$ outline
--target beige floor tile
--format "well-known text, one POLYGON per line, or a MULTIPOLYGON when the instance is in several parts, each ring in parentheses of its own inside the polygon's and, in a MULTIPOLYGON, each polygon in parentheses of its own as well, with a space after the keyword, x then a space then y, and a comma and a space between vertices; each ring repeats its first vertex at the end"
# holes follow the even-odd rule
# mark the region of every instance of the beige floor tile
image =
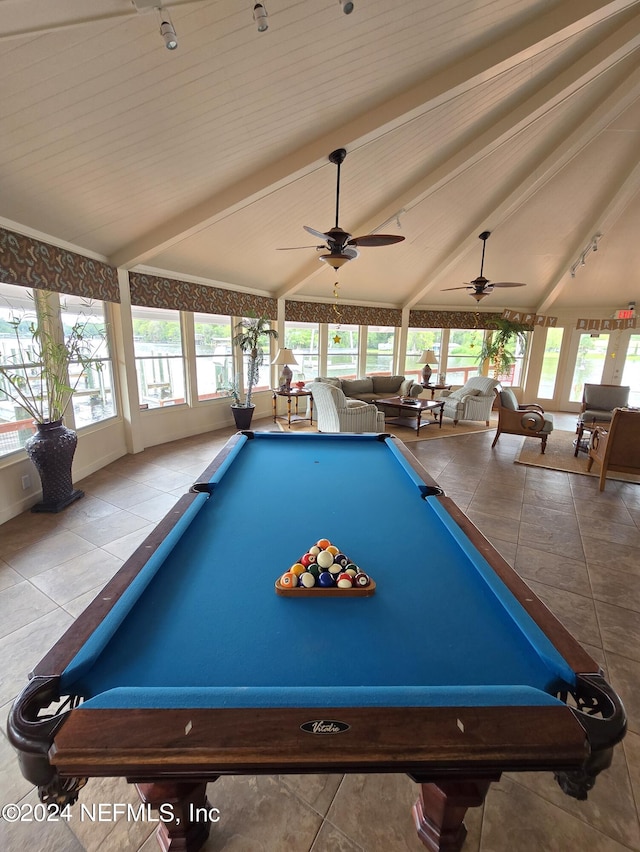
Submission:
POLYGON ((417 836, 412 813, 412 807, 419 795, 419 787, 405 775, 385 774, 359 775, 345 775, 327 815, 327 819, 344 834, 365 850, 393 850, 397 852, 419 852, 425 848, 417 836))
POLYGON ((20 582, 25 578, 9 566, 5 561, 0 559, 0 590, 7 588, 20 582))
MULTIPOLYGON (((84 852, 83 848, 70 829, 65 819, 52 818, 44 821, 21 821, 10 823, 0 819, 0 848, 6 852, 16 850, 32 852, 84 852)), ((33 809, 40 805, 36 790, 34 790, 21 800, 20 804, 23 808, 25 814, 34 813, 33 809)))
POLYGON ((29 624, 48 612, 55 609, 56 605, 51 598, 34 587, 31 582, 23 581, 0 591, 0 638, 9 634, 15 630, 29 624))
POLYGON ((68 529, 74 529, 89 523, 101 523, 103 519, 117 512, 118 508, 112 504, 90 494, 85 493, 85 497, 69 506, 62 514, 60 518, 61 525, 68 529))
POLYGON ((122 564, 121 560, 101 549, 96 548, 88 553, 33 577, 31 582, 39 589, 60 605, 64 605, 74 598, 79 596, 98 586, 103 586, 112 577, 122 564))
POLYGON ((0 639, 0 705, 10 702, 27 684, 28 674, 34 666, 46 653, 73 621, 69 614, 57 607, 53 611, 0 639))
POLYGON ((589 852, 628 852, 628 848, 577 818, 565 812, 529 790, 507 778, 503 778, 501 782, 490 789, 486 802, 482 832, 481 852, 544 852, 566 852, 573 849, 589 850, 589 852))
POLYGON ((640 819, 640 735, 633 732, 628 732, 623 742, 623 750, 625 754, 636 805, 636 811, 638 819, 640 819))
POLYGON ((131 508, 130 511, 141 518, 149 522, 157 523, 172 509, 176 502, 178 497, 187 492, 192 480, 189 480, 189 485, 183 486, 176 490, 175 497, 172 492, 160 494, 131 508))
POLYGON ((536 581, 549 586, 570 591, 586 596, 591 595, 591 587, 588 573, 584 560, 542 550, 526 545, 518 545, 515 563, 515 570, 527 581, 536 581))
POLYGON ((626 656, 640 662, 640 611, 633 611, 596 600, 595 604, 602 638, 605 651, 611 651, 620 655, 626 656))
POLYGON ((28 579, 53 567, 64 563, 93 549, 94 545, 72 532, 64 530, 56 533, 50 533, 36 542, 12 553, 5 557, 7 563, 24 577, 28 579))
POLYGON ((280 782, 321 815, 325 816, 341 783, 343 776, 338 774, 328 775, 312 775, 285 775, 279 776, 280 782))
POLYGON ((119 850, 137 850, 155 830, 157 824, 144 818, 146 811, 141 808, 141 803, 135 787, 120 778, 91 778, 80 792, 78 803, 71 808, 72 817, 69 822, 69 826, 86 852, 119 852, 119 850), (120 810, 114 810, 114 805, 130 805, 132 809, 125 814, 120 810))
POLYGON ((362 847, 351 840, 330 823, 325 821, 322 825, 312 846, 310 852, 365 852, 362 847))
POLYGON ((207 793, 210 804, 220 811, 220 821, 212 826, 209 839, 203 848, 203 852, 249 852, 263 850, 277 850, 281 852, 306 852, 310 849, 323 820, 313 809, 307 806, 276 778, 271 776, 224 776, 208 786, 207 793))
POLYGON ((32 789, 33 785, 25 779, 21 774, 14 750, 3 731, 0 735, 0 806, 20 802, 32 789))
POLYGON ((629 730, 640 735, 640 663, 609 651, 605 651, 609 681, 620 697, 627 713, 629 730))
POLYGON ((589 792, 587 801, 579 801, 565 794, 555 780, 552 772, 510 773, 504 776, 523 786, 563 811, 586 823, 599 832, 607 835, 621 844, 633 849, 640 849, 640 827, 625 755, 621 748, 614 750, 612 766, 597 777, 594 788, 589 792))
POLYGON ((128 558, 134 551, 155 528, 155 524, 147 524, 136 531, 103 545, 103 549, 120 559, 124 560, 128 558))
POLYGON ((632 574, 640 575, 640 546, 630 546, 597 538, 590 535, 584 530, 582 537, 584 551, 588 556, 588 564, 596 563, 606 566, 611 565, 622 571, 626 571, 632 574))
POLYGON ((131 511, 118 510, 107 517, 101 519, 99 523, 91 522, 74 528, 75 533, 98 547, 103 547, 108 544, 138 531, 148 525, 148 521, 131 511))
POLYGON ((601 647, 602 643, 597 620, 594 603, 591 598, 560 589, 527 580, 528 584, 536 594, 548 607, 578 641, 601 647))

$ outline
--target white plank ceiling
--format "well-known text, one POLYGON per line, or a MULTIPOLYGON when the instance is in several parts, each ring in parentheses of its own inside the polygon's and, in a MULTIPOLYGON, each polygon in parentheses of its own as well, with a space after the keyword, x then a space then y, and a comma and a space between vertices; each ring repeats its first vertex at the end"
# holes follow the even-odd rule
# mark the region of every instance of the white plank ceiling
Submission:
POLYGON ((469 308, 475 305, 465 288, 451 291, 480 274, 481 231, 489 230, 484 273, 491 280, 524 282, 526 287, 495 290, 482 307, 553 311, 611 312, 640 297, 640 0, 403 0, 356 0, 352 15, 344 15, 337 0, 265 0, 270 29, 258 34, 250 0, 176 0, 165 4, 177 32, 178 49, 166 50, 149 0, 0 0, 0 222, 102 256, 117 265, 272 295, 315 300, 330 300, 337 276, 343 301, 399 307, 469 308), (334 225, 336 169, 327 155, 340 146, 348 151, 342 170, 339 225, 357 236, 374 231, 404 235, 404 243, 365 249, 337 273, 322 263, 304 224, 324 232, 334 225), (597 233, 598 247, 572 277, 569 270, 597 233), (312 246, 292 252, 277 248, 312 246))

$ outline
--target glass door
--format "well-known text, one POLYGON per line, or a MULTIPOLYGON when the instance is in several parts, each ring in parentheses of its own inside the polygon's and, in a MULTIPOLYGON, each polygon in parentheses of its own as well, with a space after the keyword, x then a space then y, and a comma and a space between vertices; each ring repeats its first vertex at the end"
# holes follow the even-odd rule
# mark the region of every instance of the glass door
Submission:
POLYGON ((624 336, 628 335, 628 340, 625 348, 623 339, 621 349, 625 349, 624 362, 622 366, 622 375, 620 381, 621 385, 630 387, 629 405, 633 407, 640 407, 640 332, 630 330, 624 336))

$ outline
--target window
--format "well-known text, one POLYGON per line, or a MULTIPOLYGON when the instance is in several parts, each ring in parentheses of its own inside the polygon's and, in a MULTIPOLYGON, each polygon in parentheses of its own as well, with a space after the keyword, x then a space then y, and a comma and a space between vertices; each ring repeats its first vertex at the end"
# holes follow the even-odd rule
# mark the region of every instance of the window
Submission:
POLYGON ((584 383, 601 383, 609 340, 609 334, 600 335, 596 334, 592 336, 590 333, 580 333, 577 355, 571 386, 570 402, 581 402, 584 383))
POLYGON ((132 316, 134 340, 134 349, 140 407, 145 409, 185 403, 184 364, 179 311, 132 306, 132 316))
MULTIPOLYGON (((35 308, 31 290, 22 287, 0 283, 0 363, 10 367, 12 372, 24 376, 24 391, 30 398, 40 389, 29 385, 29 378, 38 372, 37 368, 40 362, 32 346, 31 336, 28 332, 27 324, 22 324, 19 331, 20 343, 16 339, 16 334, 10 322, 25 315, 35 317, 35 308)), ((0 456, 21 448, 29 437, 34 433, 33 418, 19 403, 12 400, 4 391, 9 389, 9 384, 6 378, 0 375, 0 456)))
POLYGON ((206 400, 221 396, 221 391, 230 386, 233 380, 233 365, 231 317, 201 313, 194 313, 195 348, 196 356, 197 390, 198 400, 206 400))
POLYGON ((464 385, 469 378, 479 374, 478 357, 481 351, 484 331, 480 329, 451 329, 449 333, 449 341, 446 356, 446 372, 445 383, 456 385, 464 385))
POLYGON ((631 390, 629 400, 629 405, 636 407, 640 406, 640 333, 631 333, 629 340, 621 383, 624 386, 630 386, 631 390))
POLYGON ((365 375, 392 375, 395 333, 395 327, 368 326, 367 331, 367 343, 366 352, 365 375))
MULTIPOLYGON (((262 335, 259 340, 259 344, 262 351, 262 362, 258 364, 258 378, 251 392, 267 390, 271 387, 271 338, 266 335, 262 335)), ((245 391, 247 386, 250 354, 244 351, 243 356, 243 378, 245 391)), ((256 319, 255 317, 250 318, 246 317, 242 319, 251 323, 255 323, 256 319)), ((271 328, 273 324, 265 322, 263 328, 271 328)), ((278 346, 277 339, 275 345, 278 346)))
POLYGON ((424 350, 434 350, 439 364, 431 365, 433 373, 431 383, 445 370, 441 362, 442 342, 442 329, 409 328, 407 335, 407 344, 404 375, 408 377, 412 377, 417 381, 422 381, 422 364, 416 363, 424 350))
POLYGON ((104 303, 73 296, 62 296, 61 301, 61 318, 65 339, 74 325, 79 324, 84 326, 83 334, 90 357, 81 363, 77 361, 71 363, 69 371, 70 385, 75 388, 72 398, 75 426, 79 428, 116 416, 116 407, 113 390, 113 376, 104 303))
POLYGON ((315 323, 303 323, 285 322, 285 338, 284 347, 292 350, 299 366, 292 365, 294 381, 310 380, 319 375, 319 325, 315 323))
POLYGON ((542 367, 540 375, 537 396, 543 399, 551 399, 554 397, 558 371, 558 365, 564 330, 563 328, 548 328, 546 336, 545 347, 542 367))
POLYGON ((341 325, 329 324, 328 332, 327 377, 356 378, 358 375, 358 357, 359 327, 355 325, 341 325))

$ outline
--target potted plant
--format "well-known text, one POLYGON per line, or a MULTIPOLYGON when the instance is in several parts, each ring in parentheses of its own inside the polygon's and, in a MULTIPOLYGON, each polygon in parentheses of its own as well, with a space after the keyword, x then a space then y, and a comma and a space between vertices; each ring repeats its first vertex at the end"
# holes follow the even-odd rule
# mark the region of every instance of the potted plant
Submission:
MULTIPOLYGON (((37 312, 14 315, 6 321, 15 340, 15 351, 4 363, 0 363, 0 398, 8 398, 33 419, 37 432, 24 443, 25 450, 37 469, 41 480, 43 494, 42 501, 31 508, 35 512, 57 512, 84 495, 73 487, 71 469, 77 443, 77 433, 63 424, 63 417, 86 368, 91 362, 99 370, 100 362, 91 361, 97 349, 95 343, 96 331, 92 318, 80 315, 70 329, 61 331, 42 294, 37 294, 33 297, 38 306, 37 312), (68 378, 70 365, 77 366, 77 375, 72 379, 68 378)), ((105 332, 101 328, 96 335, 103 341, 105 332)))
POLYGON ((509 348, 509 344, 515 340, 523 346, 527 343, 523 333, 531 329, 528 325, 502 318, 496 318, 488 323, 495 328, 484 339, 481 350, 478 356, 478 363, 487 362, 495 380, 508 374, 511 367, 515 362, 515 356, 509 348))
POLYGON ((278 333, 269 326, 269 320, 263 317, 253 317, 242 320, 236 324, 234 331, 233 344, 239 347, 243 353, 248 354, 247 377, 244 403, 240 398, 238 386, 234 383, 229 391, 234 400, 231 406, 235 421, 238 429, 249 429, 255 406, 252 402, 252 391, 258 381, 260 367, 264 361, 264 354, 263 345, 270 339, 277 339, 278 333))

